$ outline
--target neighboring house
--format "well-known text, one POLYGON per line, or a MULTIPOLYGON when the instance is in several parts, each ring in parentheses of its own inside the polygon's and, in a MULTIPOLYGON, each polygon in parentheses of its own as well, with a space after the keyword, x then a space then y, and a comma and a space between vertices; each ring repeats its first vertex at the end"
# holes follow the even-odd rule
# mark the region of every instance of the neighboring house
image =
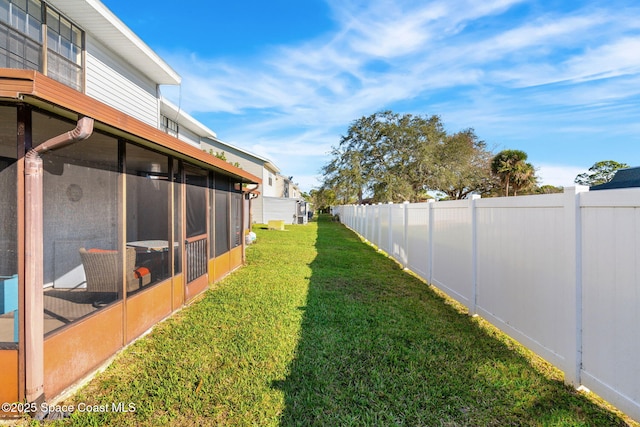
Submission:
POLYGON ((161 101, 159 85, 180 83, 179 75, 97 0, 0 0, 0 113, 0 367, 0 402, 37 402, 52 399, 90 373, 163 318, 181 308, 217 280, 242 265, 244 258, 243 222, 248 214, 243 208, 243 189, 260 184, 262 175, 243 170, 202 151, 199 132, 206 128, 194 121, 174 120, 171 107, 161 101))
POLYGON ((203 141, 202 146, 203 150, 217 154, 224 154, 226 161, 233 164, 238 163, 242 169, 262 178, 262 184, 254 189, 250 205, 246 200, 247 207, 250 211, 249 219, 250 223, 257 223, 266 224, 270 220, 284 220, 287 224, 296 223, 302 224, 307 222, 309 205, 301 198, 301 193, 298 187, 291 179, 280 174, 280 170, 271 160, 220 140, 214 135, 203 141))
POLYGON ((611 181, 603 184, 591 186, 590 191, 600 190, 617 189, 636 187, 640 187, 640 167, 634 167, 630 168, 620 169, 616 171, 611 181))

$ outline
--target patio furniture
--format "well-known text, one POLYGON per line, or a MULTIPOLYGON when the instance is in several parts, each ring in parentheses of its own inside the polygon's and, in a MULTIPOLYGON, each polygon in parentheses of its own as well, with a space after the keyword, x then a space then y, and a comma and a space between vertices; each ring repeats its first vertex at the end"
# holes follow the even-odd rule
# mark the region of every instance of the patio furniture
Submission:
MULTIPOLYGON (((134 248, 140 259, 144 260, 152 267, 153 275, 152 280, 154 281, 168 277, 169 271, 167 260, 169 248, 169 242, 166 240, 152 239, 150 240, 132 241, 126 243, 127 248, 134 248)), ((179 244, 177 241, 173 243, 174 248, 178 248, 179 244)))
MULTIPOLYGON (((117 293, 120 274, 118 267, 119 255, 118 251, 111 250, 91 249, 79 248, 80 255, 85 272, 86 280, 86 288, 88 292, 117 293)), ((148 268, 142 267, 136 267, 136 251, 132 248, 126 248, 126 271, 127 291, 134 291, 150 283, 151 281, 151 274, 148 268)))

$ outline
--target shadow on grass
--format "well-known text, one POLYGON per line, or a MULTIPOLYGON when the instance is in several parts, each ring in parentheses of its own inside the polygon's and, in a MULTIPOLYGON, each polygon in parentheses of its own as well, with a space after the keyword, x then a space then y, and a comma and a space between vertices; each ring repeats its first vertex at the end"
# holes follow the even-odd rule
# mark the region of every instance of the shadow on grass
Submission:
POLYGON ((273 385, 284 392, 286 406, 280 420, 282 426, 337 425, 396 425, 417 426, 500 425, 626 425, 622 420, 558 381, 549 378, 533 368, 525 357, 479 326, 476 321, 457 311, 422 282, 400 270, 396 264, 362 243, 356 235, 326 216, 318 220, 317 256, 311 265, 312 272, 299 343, 286 380, 273 385))

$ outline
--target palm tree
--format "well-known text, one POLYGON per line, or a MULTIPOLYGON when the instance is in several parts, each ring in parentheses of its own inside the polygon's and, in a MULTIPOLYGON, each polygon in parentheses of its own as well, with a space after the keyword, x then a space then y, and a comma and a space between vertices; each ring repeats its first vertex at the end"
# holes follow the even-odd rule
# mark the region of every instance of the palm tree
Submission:
POLYGON ((514 185, 514 195, 522 186, 527 179, 527 175, 531 176, 535 176, 535 171, 533 167, 526 162, 528 156, 524 151, 518 150, 503 150, 496 155, 492 160, 491 165, 491 169, 494 174, 498 176, 504 187, 505 191, 504 195, 509 196, 510 185, 514 185), (530 172, 526 165, 530 166, 530 172))
POLYGON ((513 195, 517 197, 517 192, 521 190, 527 190, 533 187, 537 184, 537 178, 535 175, 535 169, 531 163, 522 162, 518 162, 515 166, 511 181, 512 181, 513 195))

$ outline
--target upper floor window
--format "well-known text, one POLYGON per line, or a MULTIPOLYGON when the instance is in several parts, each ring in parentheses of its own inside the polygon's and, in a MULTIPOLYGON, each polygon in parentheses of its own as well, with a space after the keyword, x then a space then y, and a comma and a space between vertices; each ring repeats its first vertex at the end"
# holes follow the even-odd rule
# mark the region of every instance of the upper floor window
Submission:
POLYGON ((175 137, 178 137, 179 129, 179 127, 178 123, 172 120, 165 116, 162 116, 162 130, 171 135, 175 137))
POLYGON ((39 0, 0 0, 0 67, 36 70, 79 91, 83 89, 83 68, 82 64, 83 46, 83 31, 63 16, 39 0), (42 28, 46 23, 46 33, 42 28), (43 52, 46 44, 47 51, 43 52))
POLYGON ((30 69, 42 72, 42 3, 38 0, 0 0, 0 66, 10 68, 30 69))
POLYGON ((46 18, 47 32, 47 75, 52 78, 76 89, 81 91, 82 85, 82 31, 72 23, 54 10, 47 8, 46 18))

